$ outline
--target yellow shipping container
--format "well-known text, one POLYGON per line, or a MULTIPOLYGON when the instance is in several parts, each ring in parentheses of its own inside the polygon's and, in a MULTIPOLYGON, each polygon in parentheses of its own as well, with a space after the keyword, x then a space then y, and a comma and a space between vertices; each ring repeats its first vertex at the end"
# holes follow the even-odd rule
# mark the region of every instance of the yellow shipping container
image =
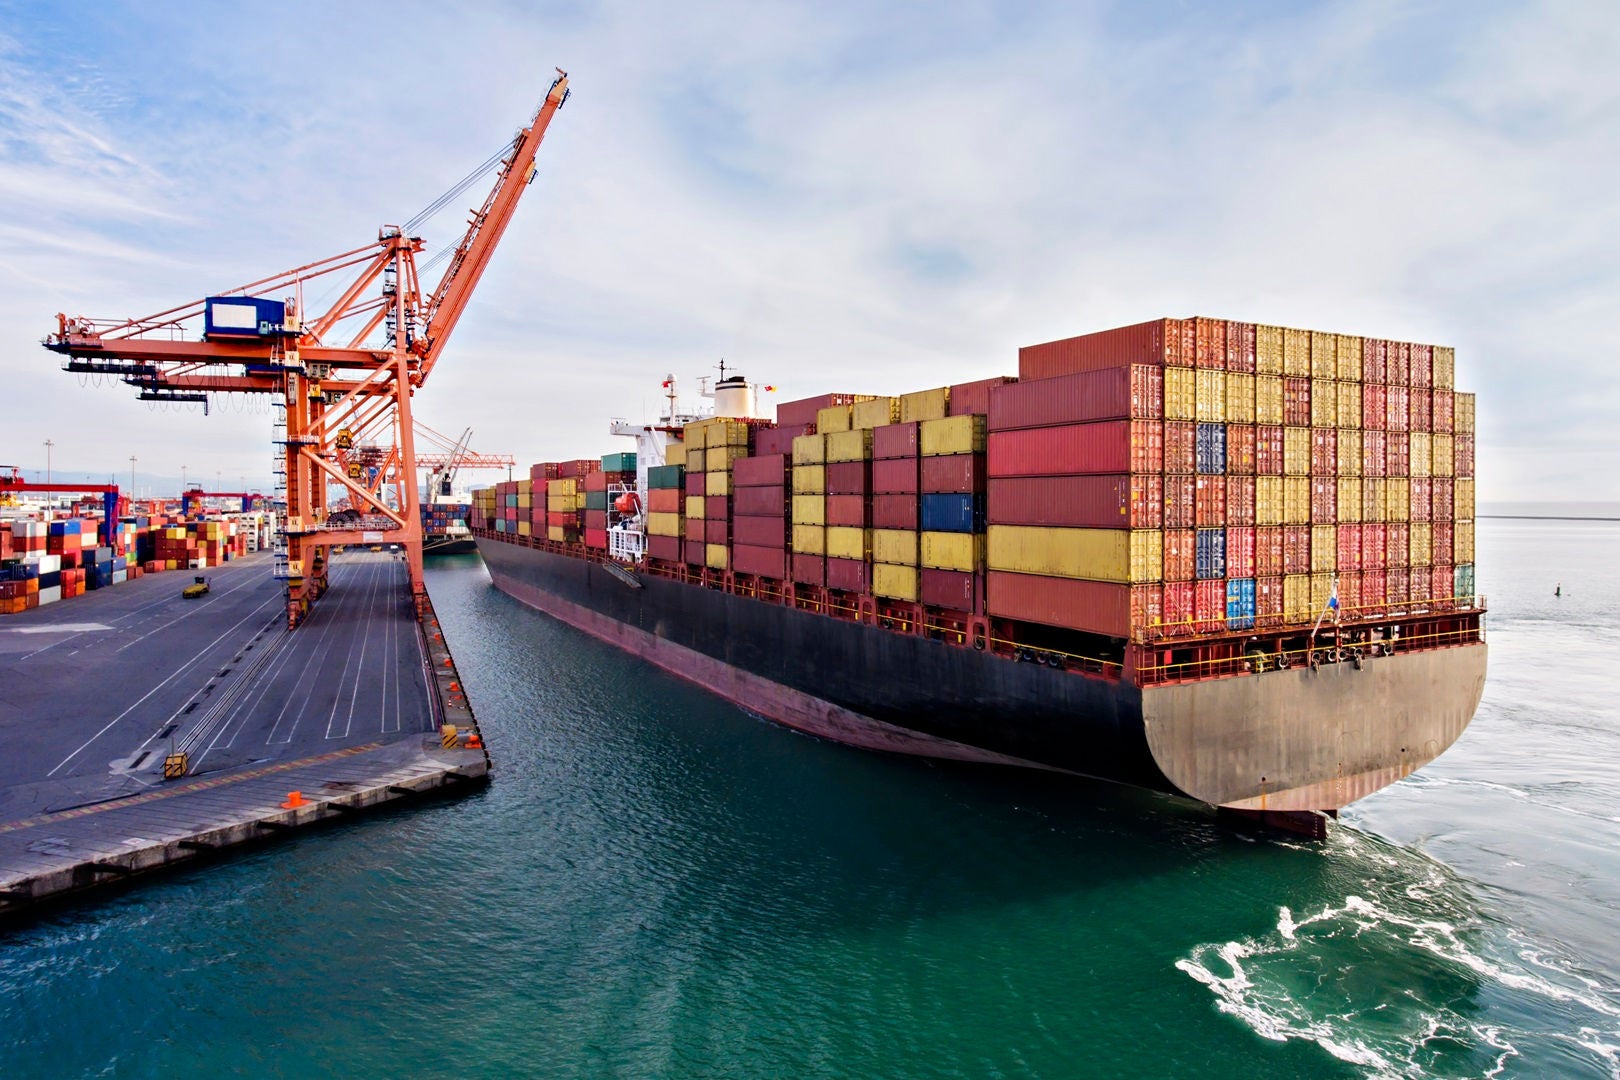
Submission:
POLYGON ((1454 349, 1450 347, 1435 346, 1433 350, 1433 384, 1436 389, 1454 389, 1455 383, 1455 356, 1454 349))
POLYGON ((579 482, 577 478, 560 478, 547 481, 547 495, 574 495, 579 489, 579 482))
POLYGON ((792 491, 793 495, 821 495, 825 493, 825 465, 802 465, 793 467, 791 477, 792 491))
POLYGON ((1391 522, 1407 522, 1410 517, 1410 494, 1409 479, 1402 477, 1392 477, 1385 480, 1387 515, 1387 520, 1391 522))
POLYGON ((1428 522, 1412 522, 1409 527, 1409 562, 1412 567, 1430 566, 1432 562, 1432 525, 1428 522))
POLYGON ((747 447, 749 438, 749 426, 745 421, 727 418, 713 418, 705 422, 708 426, 706 438, 706 449, 712 449, 720 446, 747 447))
POLYGON ((1309 575, 1302 574, 1286 575, 1284 581, 1284 619, 1290 623, 1300 623, 1315 617, 1311 610, 1311 580, 1309 575))
POLYGON ((1226 420, 1231 423, 1252 424, 1257 422, 1255 418, 1256 392, 1256 376, 1248 373, 1228 372, 1224 375, 1226 381, 1225 396, 1226 420))
POLYGON ((1196 417, 1196 370, 1192 368, 1166 367, 1164 371, 1164 399, 1165 419, 1177 421, 1193 421, 1196 417))
POLYGON ((705 544, 705 563, 708 568, 720 570, 728 569, 729 550, 726 544, 705 544))
POLYGON ((560 526, 549 526, 547 529, 547 539, 553 542, 564 542, 566 538, 565 529, 560 526))
POLYGON ((733 467, 732 463, 738 458, 748 456, 746 446, 726 445, 712 446, 705 451, 705 470, 709 472, 729 471, 733 467))
POLYGON ((1257 375, 1256 380, 1255 411, 1255 423, 1267 425, 1282 425, 1285 416, 1283 379, 1279 376, 1257 375))
POLYGON ((1363 481, 1358 477, 1341 477, 1337 481, 1337 520, 1342 523, 1358 523, 1362 521, 1363 481))
POLYGON ((705 483, 705 494, 709 496, 727 496, 731 494, 731 475, 729 471, 711 471, 706 474, 705 483))
POLYGON ((532 524, 528 521, 518 521, 518 534, 522 536, 532 536, 532 524))
POLYGON ((1455 521, 1453 540, 1453 555, 1456 563, 1471 563, 1475 561, 1475 526, 1472 520, 1455 521))
POLYGON ((985 559, 985 534, 977 534, 946 532, 925 532, 921 534, 920 555, 921 565, 929 568, 970 572, 974 572, 983 568, 985 559))
POLYGON ((826 530, 824 526, 795 523, 792 527, 791 545, 794 553, 807 555, 824 556, 826 552, 826 530))
POLYGON ((875 563, 872 570, 872 590, 875 595, 888 598, 914 602, 918 600, 918 589, 919 575, 916 566, 875 563))
POLYGON ((872 442, 872 432, 869 427, 831 434, 826 437, 826 455, 828 463, 863 461, 871 458, 872 442))
POLYGON ((986 550, 988 569, 1118 583, 1148 583, 1163 579, 1162 533, 1155 530, 1117 530, 993 525, 988 528, 986 550))
POLYGON ((1383 478, 1368 477, 1363 479, 1362 510, 1362 523, 1382 523, 1388 521, 1387 481, 1383 478))
POLYGON ((517 481, 517 489, 519 494, 532 494, 533 490, 533 478, 517 481))
POLYGON ((1341 476, 1361 476, 1363 460, 1362 451, 1363 444, 1362 433, 1359 429, 1340 428, 1337 435, 1337 473, 1341 476))
POLYGON ((877 563, 905 566, 917 566, 919 548, 918 533, 908 530, 881 529, 872 531, 871 538, 872 560, 877 563))
POLYGON ((1430 434, 1425 432, 1410 432, 1410 475, 1414 477, 1427 477, 1433 474, 1432 438, 1430 434))
POLYGON ((1313 573, 1330 573, 1336 569, 1337 535, 1337 525, 1312 525, 1311 532, 1311 568, 1313 573))
POLYGON ((1288 376, 1305 377, 1311 374, 1310 334, 1306 331, 1294 329, 1284 329, 1284 374, 1288 376))
POLYGON ((922 456, 940 456, 984 452, 986 438, 985 415, 965 415, 921 422, 919 428, 920 452, 922 456))
MULTIPOLYGON (((1337 377, 1337 342, 1335 334, 1313 331, 1309 333, 1310 343, 1311 377, 1315 380, 1331 381, 1337 377)), ((1313 384, 1313 399, 1316 389, 1313 384)))
POLYGON ((703 519, 705 515, 705 501, 703 496, 685 496, 685 516, 689 518, 703 519))
POLYGON ((1475 515, 1475 480, 1470 478, 1459 478, 1455 481, 1454 492, 1454 519, 1473 519, 1475 515))
POLYGON ((849 431, 852 425, 851 406, 845 405, 836 405, 817 410, 816 423, 818 433, 824 434, 849 431))
MULTIPOLYGON (((705 421, 697 421, 686 424, 683 429, 682 443, 687 451, 707 449, 705 421)), ((668 456, 666 447, 666 461, 668 456)))
POLYGON ((1309 618, 1314 619, 1327 610, 1327 606, 1332 594, 1333 573, 1312 573, 1311 578, 1311 606, 1307 614, 1309 618))
POLYGON ((871 530, 857 527, 829 526, 826 530, 826 553, 829 558, 840 558, 869 561, 871 553, 871 530))
POLYGON ((1283 523, 1288 524, 1309 524, 1311 515, 1311 478, 1307 476, 1287 476, 1283 479, 1283 523))
MULTIPOLYGON (((1262 375, 1281 375, 1284 370, 1284 328, 1268 325, 1256 325, 1256 364, 1257 372, 1262 375)), ((1258 421, 1264 423, 1272 421, 1258 421)))
POLYGON ((519 494, 517 497, 517 505, 519 509, 528 508, 532 508, 533 504, 533 498, 532 494, 519 494))
POLYGON ((1311 432, 1310 428, 1288 427, 1283 431, 1284 473, 1291 476, 1308 476, 1311 471, 1311 432))
POLYGON ((1337 409, 1337 383, 1330 379, 1312 378, 1310 390, 1310 411, 1312 427, 1337 427, 1338 414, 1337 409))
POLYGON ((817 493, 812 495, 792 495, 791 521, 795 524, 817 525, 821 526, 826 524, 825 505, 825 496, 817 493))
POLYGON ((870 429, 888 425, 899 421, 899 399, 892 397, 877 397, 854 404, 851 410, 851 427, 855 429, 870 429))
POLYGON ((1446 477, 1454 476, 1454 436, 1443 433, 1434 433, 1431 440, 1432 475, 1446 477))
POLYGON ((1256 496, 1255 500, 1256 524, 1262 526, 1272 526, 1284 524, 1284 477, 1263 475, 1256 477, 1256 496))
POLYGON ((685 454, 685 468, 687 473, 696 473, 706 471, 706 450, 699 448, 689 448, 685 454))
POLYGON ((796 436, 792 442, 792 464, 797 465, 825 464, 825 436, 818 434, 796 436))
POLYGON ((1339 381, 1336 386, 1337 419, 1336 423, 1339 428, 1359 429, 1362 427, 1362 388, 1359 382, 1339 381))
POLYGON ((945 418, 948 414, 949 400, 949 387, 943 387, 931 390, 920 391, 902 395, 899 399, 899 422, 904 423, 945 418))
POLYGON ((1471 393, 1456 393, 1454 397, 1454 429, 1457 434, 1473 434, 1475 430, 1475 395, 1471 393))
POLYGON ((1337 378, 1342 381, 1359 383, 1363 378, 1363 340, 1360 336, 1346 335, 1337 335, 1336 345, 1337 367, 1337 378))
POLYGON ((1200 368, 1195 371, 1196 399, 1195 403, 1196 419, 1203 422, 1221 422, 1226 419, 1225 408, 1225 372, 1220 370, 1200 368))
POLYGON ((647 530, 649 535, 678 537, 682 535, 682 515, 671 512, 656 512, 648 514, 647 523, 647 530))

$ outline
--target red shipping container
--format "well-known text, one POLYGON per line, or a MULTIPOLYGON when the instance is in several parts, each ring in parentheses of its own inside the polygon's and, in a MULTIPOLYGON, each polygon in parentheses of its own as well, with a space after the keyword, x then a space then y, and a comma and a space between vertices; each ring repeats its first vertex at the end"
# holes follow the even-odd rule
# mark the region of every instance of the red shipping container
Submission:
POLYGON ((1201 633, 1214 633, 1224 629, 1226 620, 1226 584, 1224 580, 1201 580, 1196 583, 1194 617, 1196 630, 1201 633))
POLYGON ((1253 476, 1257 471, 1256 458, 1256 447, 1257 433, 1254 425, 1233 423, 1227 425, 1226 470, 1229 474, 1253 476))
POLYGON ((584 491, 589 492, 605 492, 608 488, 608 479, 607 474, 599 470, 584 476, 584 491))
POLYGON ((724 519, 704 521, 704 539, 706 543, 719 545, 729 543, 729 528, 730 522, 724 519))
POLYGON ((1367 429, 1362 434, 1362 470, 1364 475, 1370 477, 1383 477, 1387 475, 1387 455, 1388 437, 1385 431, 1367 429))
POLYGON ((1256 529, 1252 527, 1229 527, 1226 531, 1225 551, 1226 569, 1226 576, 1230 578, 1247 578, 1257 576, 1257 542, 1256 529))
POLYGON ((1385 573, 1386 583, 1386 604, 1393 606, 1404 606, 1408 601, 1409 572, 1403 568, 1391 568, 1385 573))
POLYGON ((1405 431, 1410 429, 1410 390, 1407 386, 1391 385, 1387 388, 1385 426, 1389 431, 1405 431))
POLYGON ((1226 325, 1226 369, 1233 372, 1252 373, 1256 372, 1256 329, 1254 324, 1228 321, 1226 325))
POLYGON ((1407 567, 1410 559, 1410 541, 1409 526, 1405 523, 1387 523, 1386 528, 1385 563, 1388 568, 1394 569, 1407 567))
POLYGON ((1165 581, 1192 581, 1196 575, 1196 532, 1191 529, 1167 529, 1164 533, 1162 544, 1163 554, 1163 573, 1165 581))
POLYGON ((1337 526, 1336 565, 1339 572, 1356 572, 1362 569, 1361 553, 1362 549, 1362 526, 1353 524, 1341 524, 1337 526))
POLYGON ((683 536, 686 541, 699 543, 703 542, 705 534, 705 520, 696 518, 685 518, 683 526, 683 536))
POLYGON ((1311 467, 1313 476, 1335 476, 1337 471, 1337 430, 1333 428, 1313 428, 1311 438, 1312 447, 1311 456, 1312 462, 1311 467))
POLYGON ((706 492, 706 474, 701 472, 684 474, 684 493, 688 496, 704 496, 706 492))
POLYGON ((1460 478, 1473 478, 1475 474, 1475 435, 1471 434, 1455 436, 1455 475, 1460 478))
POLYGON ((1451 522, 1454 517, 1454 481, 1448 477, 1437 477, 1431 480, 1432 490, 1433 520, 1451 522))
POLYGON ((1360 565, 1364 571, 1382 569, 1387 565, 1386 556, 1386 542, 1387 530, 1385 524, 1367 523, 1361 527, 1361 544, 1360 565))
POLYGON ((607 533, 605 528, 599 528, 587 527, 584 531, 584 542, 587 547, 599 549, 605 549, 607 545, 607 533))
POLYGON ((1283 427, 1276 425, 1261 425, 1255 428, 1255 456, 1256 472, 1261 475, 1283 475, 1285 470, 1284 461, 1284 442, 1283 427))
POLYGON ((1449 564, 1430 567, 1430 587, 1429 594, 1432 605, 1442 610, 1449 610, 1455 606, 1454 600, 1455 584, 1454 576, 1455 568, 1449 564))
POLYGON ((712 520, 723 520, 729 516, 729 496, 706 496, 704 501, 705 517, 712 520))
POLYGON ((669 562, 681 562, 681 539, 677 537, 649 535, 647 539, 647 552, 650 557, 669 562))
POLYGON ((989 395, 988 429, 992 431, 1063 425, 1104 420, 1163 418, 1164 368, 1137 363, 1089 371, 1026 383, 1013 383, 993 389, 989 395))
POLYGON ((1383 568, 1364 570, 1361 579, 1361 600, 1364 607, 1378 607, 1387 603, 1386 581, 1388 576, 1383 568))
POLYGON ((1022 380, 1042 379, 1134 363, 1193 367, 1196 340, 1193 320, 1159 319, 1150 322, 1019 348, 1019 375, 1022 380))
MULTIPOLYGON (((1194 627, 1195 583, 1188 581, 1167 582, 1163 585, 1161 601, 1162 620, 1166 636, 1184 636, 1192 632, 1194 627)), ((1167 663, 1169 658, 1167 653, 1165 659, 1167 663)))
MULTIPOLYGON (((733 516, 768 516, 783 517, 786 512, 788 495, 785 487, 752 487, 738 488, 733 498, 733 516)), ((657 494, 656 490, 650 494, 657 494)))
POLYGON ((1283 526, 1283 574, 1288 575, 1309 573, 1311 566, 1311 532, 1309 526, 1295 525, 1283 526))
POLYGON ((1163 477, 1163 524, 1165 528, 1174 529, 1193 528, 1197 520, 1197 506, 1196 501, 1197 477, 1189 474, 1176 474, 1163 477))
POLYGON ((1454 563, 1454 524, 1450 521, 1435 521, 1432 525, 1432 561, 1435 566, 1443 565, 1449 567, 1454 563))
POLYGON ((1226 334, 1227 322, 1223 320, 1200 317, 1195 319, 1195 363, 1198 367, 1224 370, 1226 358, 1226 334))
POLYGON ((1432 389, 1413 388, 1409 391, 1408 408, 1408 426, 1410 431, 1429 432, 1433 430, 1432 407, 1432 389))
POLYGON ((1431 392, 1432 431, 1442 433, 1450 433, 1454 430, 1455 399, 1453 390, 1436 389, 1431 392))
POLYGON ((821 556, 793 554, 791 560, 792 579, 795 583, 820 587, 825 585, 825 559, 821 556))
POLYGON ((881 460, 908 458, 915 458, 919 456, 919 425, 916 421, 882 426, 873 430, 873 458, 881 460))
POLYGON ((1391 431, 1385 435, 1385 458, 1386 476, 1403 477, 1410 475, 1410 443, 1409 434, 1403 431, 1391 431))
POLYGON ((1413 387, 1432 388, 1433 382, 1432 346, 1427 345, 1413 344, 1410 348, 1410 383, 1413 387))
POLYGON ((1280 577, 1284 572, 1283 547, 1283 526, 1265 526, 1255 529, 1255 573, 1257 577, 1280 577))
POLYGON ((1223 526, 1226 520, 1226 486, 1224 477, 1218 476, 1198 475, 1196 479, 1195 507, 1196 523, 1198 527, 1207 528, 1223 526))
POLYGON ((587 530, 596 529, 605 530, 607 526, 607 511, 587 510, 584 515, 584 523, 587 530))
POLYGON ((826 499, 826 521, 829 526, 870 528, 871 524, 871 501, 866 495, 828 495, 826 499))
POLYGON ((926 457, 921 459, 921 489, 922 493, 965 494, 983 493, 986 489, 985 457, 975 454, 955 455, 926 457))
POLYGON ((649 489, 648 494, 648 512, 663 513, 683 513, 683 492, 677 489, 649 489))
POLYGON ((1305 377, 1285 377, 1284 382, 1284 420, 1286 426, 1305 427, 1310 426, 1310 379, 1305 377))
POLYGON ((918 497, 914 494, 879 494, 871 499, 872 515, 872 527, 879 529, 895 529, 917 531, 920 526, 918 497))
POLYGON ((1363 344, 1363 381, 1365 386, 1387 382, 1387 362, 1386 357, 1387 343, 1381 339, 1366 338, 1363 344))
POLYGON ((576 459, 559 463, 559 470, 561 478, 576 477, 586 477, 601 470, 601 463, 599 459, 576 459))
POLYGON ((1279 626, 1282 622, 1284 591, 1283 581, 1277 576, 1267 576, 1256 579, 1256 626, 1260 628, 1269 628, 1279 626))
POLYGON ((1409 520, 1415 522, 1427 522, 1433 519, 1432 483, 1428 477, 1414 477, 1410 480, 1409 497, 1409 520))
POLYGON ((1362 385, 1362 427, 1368 431, 1385 429, 1388 388, 1382 385, 1369 382, 1362 385))
POLYGON ((797 425, 814 427, 817 413, 820 409, 839 405, 853 404, 858 395, 843 393, 830 393, 808 398, 779 403, 776 408, 777 424, 781 427, 791 427, 797 425))
POLYGON ((1390 341, 1387 345, 1386 383, 1393 387, 1397 386, 1404 387, 1410 384, 1410 368, 1411 346, 1407 343, 1390 341))
POLYGON ((780 580, 786 578, 787 553, 780 547, 759 546, 734 544, 730 553, 730 568, 736 573, 756 575, 780 580))
POLYGON ((1432 584, 1431 567, 1413 567, 1409 572, 1408 601, 1415 604, 1427 602, 1432 596, 1432 584))
MULTIPOLYGON (((781 517, 736 516, 731 520, 733 544, 781 550, 786 547, 787 529, 785 519, 781 517)), ((761 573, 764 571, 743 571, 750 573, 761 573)), ((732 569, 742 569, 734 565, 732 569)))
POLYGON ((1088 424, 990 433, 988 447, 988 476, 1089 474, 1161 471, 1164 463, 1162 425, 1155 421, 1114 421, 1088 424))
POLYGON ((571 511, 569 512, 547 512, 547 526, 569 528, 577 528, 581 526, 580 513, 571 511))
MULTIPOLYGON (((920 466, 917 457, 873 461, 872 466, 872 492, 880 494, 916 494, 920 489, 920 466)), ((975 457, 978 455, 956 455, 964 457, 975 457)))
POLYGON ((987 415, 989 410, 989 399, 996 387, 1017 382, 1016 376, 1001 376, 988 379, 953 385, 950 389, 948 408, 948 415, 987 415))
POLYGON ((705 545, 702 541, 687 540, 683 545, 683 561, 689 565, 698 566, 704 566, 706 558, 705 545))
POLYGON ((1167 473, 1192 473, 1196 471, 1196 426, 1195 422, 1168 421, 1163 424, 1163 471, 1167 473))
POLYGON ((1126 639, 1163 618, 1158 586, 1135 586, 993 571, 986 573, 986 609, 991 616, 1085 631, 1126 639))
POLYGON ((978 578, 972 573, 925 568, 920 571, 920 599, 923 604, 953 611, 978 614, 983 611, 982 599, 977 593, 978 578))
POLYGON ((1361 586, 1362 576, 1361 572, 1350 572, 1337 575, 1340 610, 1342 615, 1352 617, 1358 616, 1363 606, 1362 588, 1361 586))
POLYGON ((872 491, 872 463, 867 461, 829 463, 825 468, 826 490, 828 495, 866 495, 872 491))
POLYGON ((1337 520, 1337 478, 1324 476, 1311 477, 1312 504, 1311 509, 1311 520, 1313 524, 1334 524, 1337 520))
POLYGON ((865 594, 870 593, 870 564, 860 560, 837 558, 826 558, 826 583, 828 588, 841 591, 865 594))
POLYGON ((757 430, 754 434, 754 452, 760 456, 782 455, 791 455, 793 439, 802 435, 814 433, 815 427, 814 423, 784 426, 757 430))
MULTIPOLYGON (((561 478, 560 465, 555 462, 543 462, 531 465, 529 472, 531 481, 541 481, 561 478)), ((515 483, 510 485, 515 489, 515 483)), ((504 485, 498 484, 498 488, 504 485)))
POLYGON ((787 481, 788 457, 780 454, 738 458, 732 464, 733 487, 784 486, 787 481))
MULTIPOLYGON (((1232 526, 1254 526, 1256 522, 1256 481, 1254 476, 1227 476, 1226 481, 1225 510, 1225 524, 1232 526)), ((1229 576, 1252 576, 1247 574, 1229 574, 1229 576)))
MULTIPOLYGON (((1164 479, 1157 475, 1138 474, 1118 476, 1021 477, 997 479, 989 483, 987 499, 987 521, 997 524, 1070 527, 1156 529, 1162 527, 1164 510, 1164 479)), ((1192 525, 1190 498, 1185 528, 1192 525)), ((1190 493, 1192 477, 1184 477, 1187 482, 1190 493)))

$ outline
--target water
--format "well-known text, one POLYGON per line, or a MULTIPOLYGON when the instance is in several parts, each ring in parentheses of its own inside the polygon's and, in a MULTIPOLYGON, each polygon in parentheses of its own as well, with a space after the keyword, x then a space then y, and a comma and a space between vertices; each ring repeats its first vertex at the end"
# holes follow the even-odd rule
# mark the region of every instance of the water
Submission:
POLYGON ((419 1075, 590 1077, 1620 1076, 1619 801, 1620 728, 1607 698, 1620 635, 1620 577, 1610 563, 1620 524, 1482 522, 1482 578, 1492 598, 1492 673, 1481 712, 1459 746, 1413 779, 1359 804, 1326 845, 1243 837, 1215 828, 1204 811, 1141 792, 848 751, 775 728, 522 607, 493 590, 475 557, 432 569, 429 585, 500 767, 495 785, 475 796, 300 837, 244 858, 63 912, 0 936, 0 1076, 419 1075))

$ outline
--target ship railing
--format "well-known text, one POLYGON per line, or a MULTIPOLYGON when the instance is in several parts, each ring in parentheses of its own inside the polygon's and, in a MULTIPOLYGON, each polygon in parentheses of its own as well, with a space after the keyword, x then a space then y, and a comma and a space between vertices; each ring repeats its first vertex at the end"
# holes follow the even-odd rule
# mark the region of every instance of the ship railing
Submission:
MULTIPOLYGON (((1199 635, 1251 630, 1271 631, 1290 630, 1312 626, 1324 612, 1321 606, 1303 610, 1256 613, 1246 613, 1240 617, 1231 617, 1226 614, 1205 618, 1190 617, 1173 621, 1154 621, 1145 628, 1145 639, 1154 642, 1194 637, 1199 635)), ((1488 608, 1484 594, 1468 595, 1362 605, 1341 605, 1338 623, 1342 625, 1384 622, 1418 616, 1483 612, 1488 608)), ((1333 621, 1330 613, 1322 626, 1331 628, 1333 621)))
POLYGON ((1324 663, 1352 662, 1357 664, 1378 654, 1370 652, 1375 645, 1386 655, 1478 643, 1483 639, 1479 627, 1463 628, 1402 635, 1393 640, 1339 645, 1326 640, 1316 646, 1276 651, 1256 650, 1242 655, 1164 663, 1140 664, 1136 670, 1142 684, 1188 681, 1245 674, 1255 674, 1297 667, 1305 668, 1324 663))

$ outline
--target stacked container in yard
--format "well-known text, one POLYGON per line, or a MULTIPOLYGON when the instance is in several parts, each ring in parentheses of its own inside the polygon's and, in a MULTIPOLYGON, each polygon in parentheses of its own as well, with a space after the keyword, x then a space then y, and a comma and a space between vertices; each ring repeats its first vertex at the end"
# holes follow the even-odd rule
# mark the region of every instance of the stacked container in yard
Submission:
MULTIPOLYGON (((684 479, 686 470, 683 462, 648 468, 647 552, 650 557, 672 563, 681 562, 681 546, 684 527, 684 479)), ((672 451, 666 456, 673 458, 685 451, 672 451)))

